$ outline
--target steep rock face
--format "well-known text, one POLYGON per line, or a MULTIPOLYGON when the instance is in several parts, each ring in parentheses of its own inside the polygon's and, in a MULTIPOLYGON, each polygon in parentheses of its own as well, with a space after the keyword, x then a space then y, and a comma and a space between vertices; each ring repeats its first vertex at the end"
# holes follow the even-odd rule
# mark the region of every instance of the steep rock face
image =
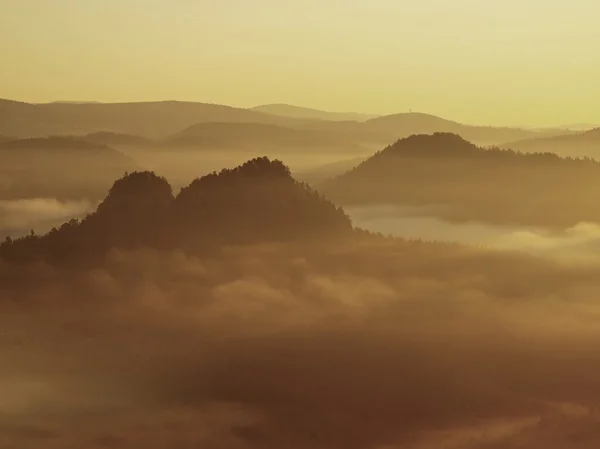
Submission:
POLYGON ((341 235, 352 232, 351 222, 342 209, 337 207, 306 185, 296 181, 283 163, 265 158, 256 158, 236 168, 211 174, 195 180, 174 198, 169 182, 152 172, 133 172, 117 180, 95 212, 80 221, 73 220, 43 236, 33 235, 13 241, 7 240, 0 248, 0 257, 15 261, 25 261, 38 258, 67 261, 98 258, 111 248, 177 248, 194 251, 200 251, 224 244, 240 244, 341 235))

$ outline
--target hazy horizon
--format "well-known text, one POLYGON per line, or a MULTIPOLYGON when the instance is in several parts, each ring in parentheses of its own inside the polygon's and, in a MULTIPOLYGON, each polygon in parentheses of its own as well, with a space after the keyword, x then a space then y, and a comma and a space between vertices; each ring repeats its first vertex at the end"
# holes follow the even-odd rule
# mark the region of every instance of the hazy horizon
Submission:
POLYGON ((595 22, 600 5, 590 0, 522 1, 511 0, 496 4, 471 0, 415 2, 384 0, 285 2, 261 0, 249 4, 239 1, 154 0, 142 3, 135 0, 86 1, 64 0, 59 4, 39 0, 1 0, 0 44, 6 69, 0 74, 1 96, 29 102, 72 101, 130 102, 163 99, 198 101, 247 107, 276 102, 325 110, 388 114, 411 110, 425 112, 466 123, 511 126, 550 126, 582 122, 600 123, 600 113, 593 99, 600 97, 598 47, 600 31, 595 22))
MULTIPOLYGON (((124 104, 147 103, 167 103, 172 102, 187 103, 211 104, 240 109, 246 109, 250 110, 265 106, 280 106, 303 109, 310 111, 321 112, 329 114, 354 114, 368 116, 372 116, 373 118, 399 114, 419 114, 442 118, 442 119, 470 126, 487 126, 516 128, 536 130, 537 129, 550 129, 552 128, 576 131, 583 131, 599 127, 600 121, 596 122, 589 121, 585 122, 570 121, 557 123, 534 124, 524 123, 497 123, 492 125, 482 122, 468 122, 459 120, 452 117, 435 114, 429 111, 413 110, 400 110, 384 113, 361 110, 335 110, 315 107, 310 105, 293 104, 280 102, 263 103, 247 106, 241 106, 233 104, 218 103, 199 100, 179 99, 142 99, 131 101, 115 101, 81 100, 60 99, 54 100, 36 102, 13 98, 1 97, 0 100, 6 100, 37 105, 52 104, 124 104)), ((280 115, 272 112, 265 112, 269 114, 280 115)))
POLYGON ((0 349, 0 449, 524 449, 596 449, 600 444, 600 215, 595 193, 600 193, 600 2, 596 0, 419 0, 57 0, 0 0, 0 349))

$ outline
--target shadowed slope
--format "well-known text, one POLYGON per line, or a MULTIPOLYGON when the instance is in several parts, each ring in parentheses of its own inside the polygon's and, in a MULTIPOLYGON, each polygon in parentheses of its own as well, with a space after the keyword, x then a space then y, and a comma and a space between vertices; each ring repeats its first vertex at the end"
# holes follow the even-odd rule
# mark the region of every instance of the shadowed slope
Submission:
POLYGON ((371 157, 354 169, 322 185, 322 191, 339 204, 348 205, 382 204, 421 205, 449 205, 445 218, 511 223, 568 227, 583 221, 600 221, 600 211, 596 205, 594 192, 600 193, 600 165, 592 160, 563 158, 551 153, 530 154, 498 149, 482 149, 453 134, 438 133, 431 135, 416 135, 399 141, 371 157))

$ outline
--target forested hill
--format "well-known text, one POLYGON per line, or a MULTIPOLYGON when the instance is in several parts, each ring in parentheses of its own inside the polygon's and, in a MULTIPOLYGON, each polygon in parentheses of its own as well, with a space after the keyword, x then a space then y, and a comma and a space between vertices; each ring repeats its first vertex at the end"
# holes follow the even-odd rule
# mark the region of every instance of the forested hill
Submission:
POLYGON ((74 219, 43 236, 32 235, 13 241, 8 239, 0 247, 0 258, 16 262, 22 262, 40 259, 56 262, 64 262, 99 259, 111 248, 139 248, 144 247, 201 251, 224 244, 241 244, 309 238, 319 236, 338 236, 352 231, 351 223, 345 213, 305 184, 297 182, 283 163, 265 158, 255 158, 236 168, 223 170, 197 179, 175 196, 167 180, 151 172, 133 172, 116 181, 97 210, 80 221, 74 219))
POLYGON ((570 226, 586 220, 600 221, 600 212, 596 199, 600 192, 600 163, 588 158, 564 158, 552 153, 524 153, 496 148, 490 149, 481 148, 454 134, 438 133, 430 135, 414 135, 398 141, 337 178, 324 182, 319 188, 332 200, 344 206, 369 204, 442 205, 448 206, 448 218, 531 225, 570 226))

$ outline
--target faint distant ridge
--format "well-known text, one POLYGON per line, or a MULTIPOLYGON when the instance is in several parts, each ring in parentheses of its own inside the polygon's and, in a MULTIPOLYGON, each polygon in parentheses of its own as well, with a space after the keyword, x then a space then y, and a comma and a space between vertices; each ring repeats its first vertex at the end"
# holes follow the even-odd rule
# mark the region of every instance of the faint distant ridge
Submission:
POLYGON ((38 103, 41 104, 76 104, 80 105, 85 104, 102 104, 102 102, 96 101, 51 101, 53 102, 45 103, 38 103))
POLYGON ((12 199, 44 197, 53 197, 62 199, 83 198, 94 200, 100 199, 112 181, 126 171, 133 171, 140 168, 134 160, 108 145, 86 141, 82 138, 70 136, 54 136, 56 137, 10 140, 0 143, 0 176, 5 182, 0 192, 3 199, 12 199))
POLYGON ((264 157, 253 159, 236 168, 224 170, 197 179, 175 196, 168 181, 152 172, 132 172, 117 180, 97 210, 80 221, 73 220, 43 236, 32 235, 14 241, 8 240, 0 246, 0 258, 18 262, 25 262, 39 259, 56 261, 97 260, 112 248, 140 248, 144 247, 204 251, 224 245, 296 240, 322 236, 336 237, 353 231, 351 222, 344 212, 307 185, 294 180, 286 166, 279 161, 264 157))
POLYGON ((415 133, 419 133, 418 127, 422 127, 427 128, 433 126, 451 128, 457 126, 466 126, 455 121, 449 120, 430 114, 419 112, 405 112, 399 113, 376 117, 369 120, 369 125, 376 126, 383 126, 394 125, 401 123, 405 126, 411 126, 411 128, 415 129, 415 133))
POLYGON ((311 119, 334 121, 352 121, 363 122, 376 117, 378 115, 352 112, 331 112, 310 108, 296 106, 282 103, 272 104, 262 105, 251 108, 251 110, 257 111, 270 114, 283 116, 292 118, 311 119))
POLYGON ((556 127, 556 128, 575 131, 586 131, 594 129, 600 127, 600 125, 598 124, 586 123, 572 123, 574 124, 569 124, 556 127))
POLYGON ((169 147, 199 149, 234 149, 238 150, 264 148, 270 148, 278 152, 289 150, 304 151, 322 148, 328 151, 339 149, 347 152, 357 147, 356 143, 337 134, 323 130, 305 129, 296 129, 279 125, 259 123, 230 123, 207 122, 193 125, 159 142, 160 147, 169 147))
POLYGON ((600 126, 589 130, 555 136, 531 138, 505 143, 500 146, 507 148, 513 148, 525 152, 529 152, 550 151, 566 157, 589 157, 600 160, 600 126))
POLYGON ((143 137, 134 135, 120 133, 106 132, 95 132, 97 133, 92 133, 82 136, 83 140, 97 144, 119 146, 147 146, 152 145, 156 142, 150 139, 147 139, 143 137))
POLYGON ((116 152, 104 144, 100 144, 89 141, 82 137, 68 136, 51 136, 53 137, 39 138, 17 139, 8 140, 0 143, 0 150, 73 150, 92 151, 96 150, 107 151, 105 150, 116 152))
MULTIPOLYGON (((588 130, 554 136, 545 137, 541 137, 533 139, 527 139, 522 141, 514 142, 512 143, 518 144, 521 142, 530 142, 534 141, 539 142, 543 142, 564 141, 568 142, 573 141, 589 141, 600 140, 600 127, 596 127, 588 130)), ((510 145, 510 143, 507 143, 506 146, 510 145)))
POLYGON ((481 145, 492 145, 497 143, 526 138, 557 135, 561 132, 556 130, 534 131, 519 128, 484 126, 467 125, 433 115, 419 112, 408 112, 383 116, 368 120, 364 125, 370 132, 389 135, 391 141, 416 134, 449 133, 457 134, 466 139, 481 145))

